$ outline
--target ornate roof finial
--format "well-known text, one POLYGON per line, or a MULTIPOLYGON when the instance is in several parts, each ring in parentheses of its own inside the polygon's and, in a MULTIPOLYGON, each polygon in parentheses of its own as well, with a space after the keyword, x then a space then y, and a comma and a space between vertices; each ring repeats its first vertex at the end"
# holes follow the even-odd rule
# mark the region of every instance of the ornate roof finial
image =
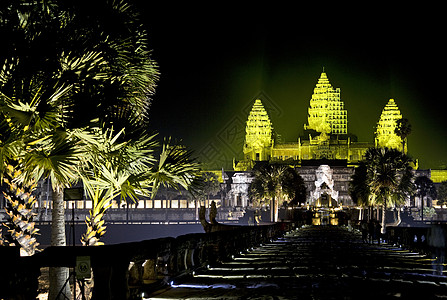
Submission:
POLYGON ((323 72, 322 70, 323 74, 325 71, 325 67, 323 65, 323 72))

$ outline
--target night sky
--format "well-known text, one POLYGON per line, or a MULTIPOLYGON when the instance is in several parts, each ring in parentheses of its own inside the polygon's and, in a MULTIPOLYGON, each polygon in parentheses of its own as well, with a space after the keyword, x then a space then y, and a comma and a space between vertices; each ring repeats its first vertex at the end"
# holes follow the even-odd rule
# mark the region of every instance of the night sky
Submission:
POLYGON ((287 141, 296 141, 307 121, 307 109, 316 83, 324 67, 332 86, 341 88, 341 97, 348 112, 348 131, 358 136, 359 141, 373 141, 375 127, 383 108, 390 98, 394 98, 404 117, 409 119, 413 129, 408 145, 410 156, 419 159, 420 168, 447 167, 447 142, 445 104, 447 93, 444 73, 446 64, 445 51, 445 24, 441 17, 441 8, 408 7, 395 9, 380 7, 333 7, 322 9, 322 4, 313 6, 279 5, 244 8, 216 3, 192 7, 190 3, 179 6, 172 3, 146 6, 146 1, 138 0, 137 4, 149 35, 149 43, 160 69, 161 76, 151 109, 151 127, 163 136, 171 136, 181 140, 212 168, 231 168, 233 157, 242 158, 242 146, 246 119, 255 99, 260 98, 267 107, 275 129, 287 141))

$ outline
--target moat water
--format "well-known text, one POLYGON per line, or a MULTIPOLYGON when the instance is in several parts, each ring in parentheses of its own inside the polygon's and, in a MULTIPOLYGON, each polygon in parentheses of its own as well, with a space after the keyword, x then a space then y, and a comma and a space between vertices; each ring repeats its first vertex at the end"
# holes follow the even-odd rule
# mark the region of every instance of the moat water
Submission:
MULTIPOLYGON (((204 231, 201 224, 108 224, 106 233, 101 240, 106 244, 113 244, 129 242, 135 242, 145 240, 168 237, 176 237, 182 235, 193 233, 203 233, 204 231)), ((45 224, 36 226, 40 229, 37 239, 40 244, 40 248, 45 248, 50 245, 51 237, 51 225, 45 224)), ((76 245, 81 245, 80 240, 82 234, 85 233, 86 228, 85 224, 80 223, 75 225, 75 241, 76 245)), ((71 225, 67 224, 66 227, 67 245, 73 245, 73 234, 71 225)))

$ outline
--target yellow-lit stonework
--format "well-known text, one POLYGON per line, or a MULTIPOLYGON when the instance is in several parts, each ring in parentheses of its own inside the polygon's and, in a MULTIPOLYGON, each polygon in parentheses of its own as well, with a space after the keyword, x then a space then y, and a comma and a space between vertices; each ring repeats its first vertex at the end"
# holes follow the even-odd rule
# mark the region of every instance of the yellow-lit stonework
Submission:
MULTIPOLYGON (((272 136, 273 128, 267 112, 263 106, 261 100, 256 100, 247 120, 245 142, 243 149, 244 157, 242 161, 235 162, 234 167, 236 171, 250 170, 256 161, 287 161, 294 165, 299 165, 302 161, 327 159, 328 160, 343 160, 348 165, 355 165, 364 158, 367 149, 374 147, 385 147, 394 148, 402 151, 403 144, 401 138, 395 134, 396 121, 403 117, 394 99, 390 99, 384 108, 377 124, 375 135, 375 142, 358 142, 356 137, 348 132, 347 110, 344 109, 344 103, 340 98, 340 88, 334 89, 330 83, 326 73, 322 72, 313 91, 308 110, 308 124, 304 126, 304 133, 295 142, 279 143, 275 144, 272 136)), ((407 152, 407 144, 405 140, 405 152, 407 152)))
MULTIPOLYGON (((308 110, 308 124, 304 125, 304 131, 295 141, 287 142, 277 142, 273 137, 273 126, 260 100, 256 100, 247 120, 245 142, 243 149, 244 157, 242 161, 234 161, 234 171, 224 172, 226 176, 224 182, 227 186, 228 191, 223 203, 230 206, 236 203, 246 203, 248 198, 247 188, 254 176, 252 171, 259 161, 284 164, 294 167, 303 179, 307 191, 306 204, 310 206, 337 209, 344 206, 355 206, 349 194, 350 181, 356 167, 364 159, 367 149, 375 147, 383 147, 394 148, 407 153, 407 140, 402 141, 401 137, 396 134, 397 121, 403 117, 394 99, 389 99, 384 107, 376 125, 375 136, 374 140, 359 143, 356 136, 348 131, 347 111, 340 97, 340 88, 334 89, 330 83, 327 75, 323 70, 314 88, 308 110)), ((414 167, 416 176, 424 176, 431 177, 436 184, 447 180, 447 170, 418 170, 418 164, 416 159, 414 167)), ((414 199, 408 198, 405 205, 411 207, 418 206, 414 199)))
POLYGON ((272 124, 267 113, 262 104, 261 100, 257 99, 255 102, 249 114, 246 126, 246 132, 243 150, 245 160, 252 160, 256 161, 265 160, 270 160, 271 156, 271 151, 273 144, 272 134, 273 134, 272 124))
POLYGON ((348 127, 347 112, 340 98, 340 88, 334 89, 328 79, 327 75, 324 71, 320 76, 313 91, 308 111, 308 124, 304 126, 304 134, 294 142, 282 143, 275 143, 272 137, 273 127, 268 115, 262 104, 261 100, 256 100, 247 120, 245 142, 243 147, 244 159, 234 163, 234 171, 243 171, 250 170, 256 161, 289 161, 295 165, 299 164, 304 160, 316 160, 320 159, 339 160, 345 160, 348 165, 355 164, 362 160, 368 148, 375 147, 373 142, 358 142, 355 136, 348 135, 348 127))
POLYGON ((308 110, 308 125, 304 125, 305 130, 310 129, 314 130, 320 133, 331 134, 347 134, 347 110, 344 109, 344 103, 340 98, 340 88, 333 88, 328 79, 327 75, 324 71, 320 76, 316 85, 310 101, 310 106, 308 110))
MULTIPOLYGON (((402 151, 402 139, 395 133, 396 125, 396 121, 402 118, 402 115, 394 99, 390 99, 384 108, 377 124, 375 135, 375 147, 385 147, 397 149, 402 151)), ((404 150, 407 152, 407 149, 404 150)))
POLYGON ((431 173, 431 180, 435 183, 440 183, 446 181, 447 181, 447 170, 433 170, 432 168, 431 173))

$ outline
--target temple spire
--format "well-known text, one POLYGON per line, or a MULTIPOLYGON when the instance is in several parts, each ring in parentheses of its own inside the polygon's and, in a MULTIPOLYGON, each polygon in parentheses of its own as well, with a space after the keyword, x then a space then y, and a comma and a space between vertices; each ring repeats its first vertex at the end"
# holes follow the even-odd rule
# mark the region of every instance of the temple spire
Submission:
POLYGON ((266 111, 260 99, 257 99, 254 104, 249 114, 246 124, 246 130, 245 141, 243 149, 245 159, 258 161, 263 160, 269 160, 271 155, 270 151, 273 144, 272 134, 273 130, 272 124, 266 111))
POLYGON ((304 126, 305 130, 308 129, 314 130, 320 133, 328 134, 343 135, 347 134, 347 112, 344 108, 344 103, 340 98, 340 88, 333 88, 323 67, 323 71, 320 76, 314 90, 308 111, 308 124, 304 126))
POLYGON ((402 145, 403 141, 395 132, 396 125, 397 120, 401 119, 402 115, 394 99, 389 99, 382 112, 379 120, 377 124, 375 135, 375 143, 376 147, 385 147, 397 149, 399 150, 402 149, 402 145))

